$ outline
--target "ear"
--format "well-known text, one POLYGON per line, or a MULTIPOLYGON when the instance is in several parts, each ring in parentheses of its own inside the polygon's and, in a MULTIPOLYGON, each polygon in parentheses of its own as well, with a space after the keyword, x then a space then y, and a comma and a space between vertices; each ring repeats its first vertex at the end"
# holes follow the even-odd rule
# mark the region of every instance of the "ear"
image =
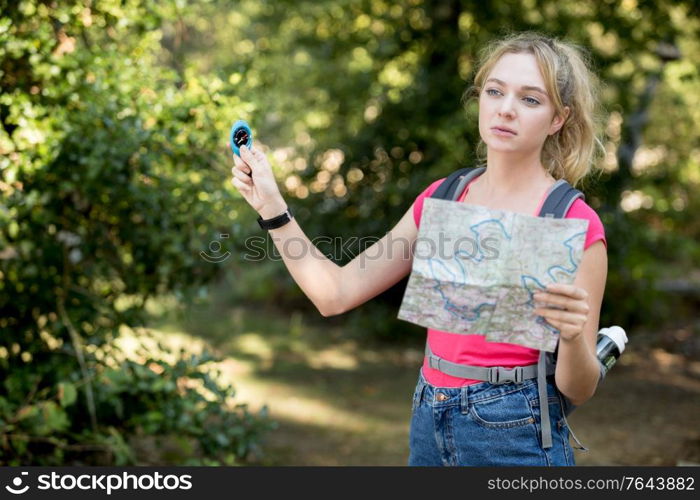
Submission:
POLYGON ((571 110, 568 106, 565 106, 561 114, 554 116, 549 130, 548 135, 552 135, 559 131, 568 118, 571 110))

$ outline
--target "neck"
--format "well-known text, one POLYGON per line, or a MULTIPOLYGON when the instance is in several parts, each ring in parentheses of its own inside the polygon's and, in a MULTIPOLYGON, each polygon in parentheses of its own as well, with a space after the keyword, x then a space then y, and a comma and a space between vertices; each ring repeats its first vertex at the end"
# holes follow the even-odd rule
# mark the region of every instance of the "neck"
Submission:
POLYGON ((489 150, 487 154, 487 169, 480 178, 486 195, 495 197, 508 196, 520 192, 525 189, 549 184, 555 180, 543 167, 539 157, 539 152, 535 155, 523 156, 497 152, 493 152, 489 150))

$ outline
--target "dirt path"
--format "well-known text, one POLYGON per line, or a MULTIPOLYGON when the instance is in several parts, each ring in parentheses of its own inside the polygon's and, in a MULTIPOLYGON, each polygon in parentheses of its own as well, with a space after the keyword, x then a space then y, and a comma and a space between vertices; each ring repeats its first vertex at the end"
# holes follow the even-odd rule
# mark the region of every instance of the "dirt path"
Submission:
MULTIPOLYGON (((411 398, 422 360, 424 336, 417 336, 413 348, 384 347, 376 348, 348 339, 348 325, 344 322, 311 322, 301 313, 288 313, 224 304, 218 309, 187 310, 186 321, 163 319, 153 325, 161 338, 178 338, 192 349, 195 345, 212 347, 226 359, 221 368, 226 379, 237 391, 237 399, 254 410, 266 404, 280 427, 268 436, 265 455, 254 462, 266 465, 406 465, 411 398)), ((690 329, 680 330, 669 328, 667 334, 631 332, 628 349, 592 398, 569 417, 570 427, 590 452, 574 452, 578 465, 676 465, 680 463, 700 463, 700 340, 696 340, 690 329), (650 346, 661 346, 685 353, 689 358, 650 346)))
MULTIPOLYGON (((267 361, 267 368, 255 368, 256 363, 231 359, 229 366, 241 399, 255 407, 265 402, 280 425, 267 440, 268 456, 258 463, 272 465, 405 465, 408 453, 408 422, 410 411, 410 399, 421 358, 421 350, 389 351, 342 349, 325 350, 326 362, 311 368, 295 357, 282 355, 267 361)), ((570 424, 577 436, 591 451, 585 452, 575 451, 578 465, 676 465, 681 462, 700 463, 700 372, 698 365, 656 349, 644 352, 626 353, 626 358, 615 367, 593 398, 570 416, 570 424)))
POLYGON ((582 465, 676 465, 681 462, 700 463, 700 373, 698 362, 688 363, 680 356, 670 355, 656 348, 642 353, 625 353, 631 356, 623 366, 615 366, 592 400, 572 414, 570 422, 578 436, 591 450, 587 453, 577 453, 577 462, 582 465))

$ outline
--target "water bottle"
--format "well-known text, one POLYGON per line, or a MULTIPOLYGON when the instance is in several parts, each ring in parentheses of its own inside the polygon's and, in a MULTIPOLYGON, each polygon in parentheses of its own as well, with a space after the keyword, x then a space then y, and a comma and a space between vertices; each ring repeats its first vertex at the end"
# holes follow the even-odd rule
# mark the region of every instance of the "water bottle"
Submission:
POLYGON ((611 327, 602 329, 598 332, 596 350, 596 354, 603 367, 604 375, 610 370, 625 349, 625 346, 628 340, 625 332, 620 326, 613 326, 611 327))

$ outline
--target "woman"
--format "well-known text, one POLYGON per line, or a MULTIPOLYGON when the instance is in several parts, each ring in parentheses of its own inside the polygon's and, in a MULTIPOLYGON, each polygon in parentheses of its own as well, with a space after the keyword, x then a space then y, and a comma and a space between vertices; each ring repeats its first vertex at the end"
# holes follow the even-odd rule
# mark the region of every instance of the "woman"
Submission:
MULTIPOLYGON (((565 217, 588 219, 589 225, 581 263, 573 285, 554 284, 535 296, 538 314, 560 331, 556 369, 546 382, 552 444, 544 444, 536 379, 500 384, 451 376, 431 367, 426 357, 414 393, 410 437, 410 465, 575 465, 564 410, 571 404, 578 407, 593 395, 599 379, 599 365, 594 352, 600 311, 607 273, 606 239, 600 219, 581 198, 573 203, 565 217)), ((483 52, 472 90, 479 104, 479 128, 487 169, 467 185, 458 201, 498 210, 537 215, 548 189, 560 178, 575 186, 593 168, 596 139, 594 122, 596 99, 595 80, 579 50, 571 44, 527 32, 493 42, 483 52)), ((342 268, 315 251, 296 221, 283 214, 270 232, 292 276, 324 317, 345 313, 386 290, 408 274, 412 266, 411 249, 417 237, 424 199, 432 194, 444 179, 439 179, 422 192, 394 228, 376 244, 385 250, 378 258, 363 259, 361 254, 342 268)), ((453 363, 477 366, 531 366, 537 363, 539 351, 514 344, 486 342, 482 335, 461 335, 428 329, 428 344, 435 355, 453 363)), ((233 184, 265 221, 281 215, 287 209, 265 156, 258 150, 241 149, 241 158, 234 156, 233 184)))

